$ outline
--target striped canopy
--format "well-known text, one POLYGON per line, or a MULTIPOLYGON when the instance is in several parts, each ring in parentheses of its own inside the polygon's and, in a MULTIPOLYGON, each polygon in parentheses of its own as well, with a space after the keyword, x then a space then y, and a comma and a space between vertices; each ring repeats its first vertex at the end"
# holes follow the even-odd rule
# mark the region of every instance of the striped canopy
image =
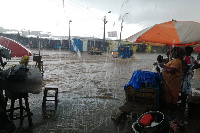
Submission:
POLYGON ((127 38, 127 42, 128 41, 136 43, 142 43, 157 46, 181 46, 194 45, 198 43, 200 43, 200 23, 191 21, 179 21, 171 20, 173 21, 166 22, 159 24, 157 24, 151 27, 149 27, 127 38))

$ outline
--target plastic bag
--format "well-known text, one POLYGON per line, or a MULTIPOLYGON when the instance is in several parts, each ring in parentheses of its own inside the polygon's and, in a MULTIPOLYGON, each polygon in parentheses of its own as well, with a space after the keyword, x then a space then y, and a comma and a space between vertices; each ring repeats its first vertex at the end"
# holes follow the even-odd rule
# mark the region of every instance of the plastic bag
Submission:
MULTIPOLYGON (((39 70, 38 69, 33 67, 29 67, 29 71, 27 71, 27 76, 26 80, 17 82, 15 81, 9 80, 9 78, 5 78, 4 81, 4 87, 5 89, 11 91, 11 92, 15 92, 32 93, 39 93, 41 89, 42 85, 42 76, 39 70)), ((4 76, 7 77, 8 77, 11 68, 8 68, 8 69, 4 71, 4 76)))
POLYGON ((27 71, 28 73, 29 69, 23 65, 16 65, 12 67, 11 67, 10 71, 8 75, 8 80, 16 82, 25 81, 27 78, 27 71))

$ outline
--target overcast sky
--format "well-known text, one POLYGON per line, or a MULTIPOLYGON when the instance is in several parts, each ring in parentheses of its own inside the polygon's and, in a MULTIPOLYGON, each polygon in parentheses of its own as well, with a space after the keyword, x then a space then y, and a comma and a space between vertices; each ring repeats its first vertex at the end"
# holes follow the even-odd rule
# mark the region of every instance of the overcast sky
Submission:
POLYGON ((122 38, 124 39, 147 27, 151 26, 155 24, 173 20, 174 19, 178 21, 195 21, 200 22, 199 11, 200 13, 200 0, 0 0, 1 7, 0 9, 1 15, 0 26, 7 28, 22 30, 36 30, 43 31, 52 32, 53 35, 60 35, 69 36, 69 20, 73 21, 70 23, 71 33, 72 36, 83 36, 103 38, 103 19, 106 14, 107 22, 106 27, 106 32, 113 31, 118 31, 118 37, 119 39, 120 28, 122 20, 122 16, 127 13, 130 13, 123 17, 124 22, 123 23, 122 38), (111 14, 106 12, 111 11, 111 14))

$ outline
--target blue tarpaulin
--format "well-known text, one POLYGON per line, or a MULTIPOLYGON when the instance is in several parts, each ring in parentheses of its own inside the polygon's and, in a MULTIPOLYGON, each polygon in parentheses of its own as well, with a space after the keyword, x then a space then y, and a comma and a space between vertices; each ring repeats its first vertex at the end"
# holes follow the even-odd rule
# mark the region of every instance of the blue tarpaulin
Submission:
POLYGON ((126 90, 126 86, 131 85, 135 90, 139 90, 140 86, 143 85, 145 86, 143 87, 149 88, 147 87, 154 89, 159 89, 160 87, 161 77, 160 73, 153 72, 149 71, 145 71, 138 70, 134 71, 130 80, 124 87, 124 90, 126 90))

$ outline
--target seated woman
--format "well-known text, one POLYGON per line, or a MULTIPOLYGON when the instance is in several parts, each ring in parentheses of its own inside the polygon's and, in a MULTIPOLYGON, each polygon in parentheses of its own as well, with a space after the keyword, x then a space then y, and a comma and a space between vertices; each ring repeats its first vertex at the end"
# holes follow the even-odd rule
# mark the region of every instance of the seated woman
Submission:
POLYGON ((182 63, 183 51, 182 49, 178 47, 174 47, 172 50, 172 57, 175 59, 173 59, 166 64, 164 66, 162 72, 162 84, 163 82, 162 97, 163 103, 172 111, 174 111, 176 108, 179 95, 180 89, 181 80, 182 70, 182 63))

